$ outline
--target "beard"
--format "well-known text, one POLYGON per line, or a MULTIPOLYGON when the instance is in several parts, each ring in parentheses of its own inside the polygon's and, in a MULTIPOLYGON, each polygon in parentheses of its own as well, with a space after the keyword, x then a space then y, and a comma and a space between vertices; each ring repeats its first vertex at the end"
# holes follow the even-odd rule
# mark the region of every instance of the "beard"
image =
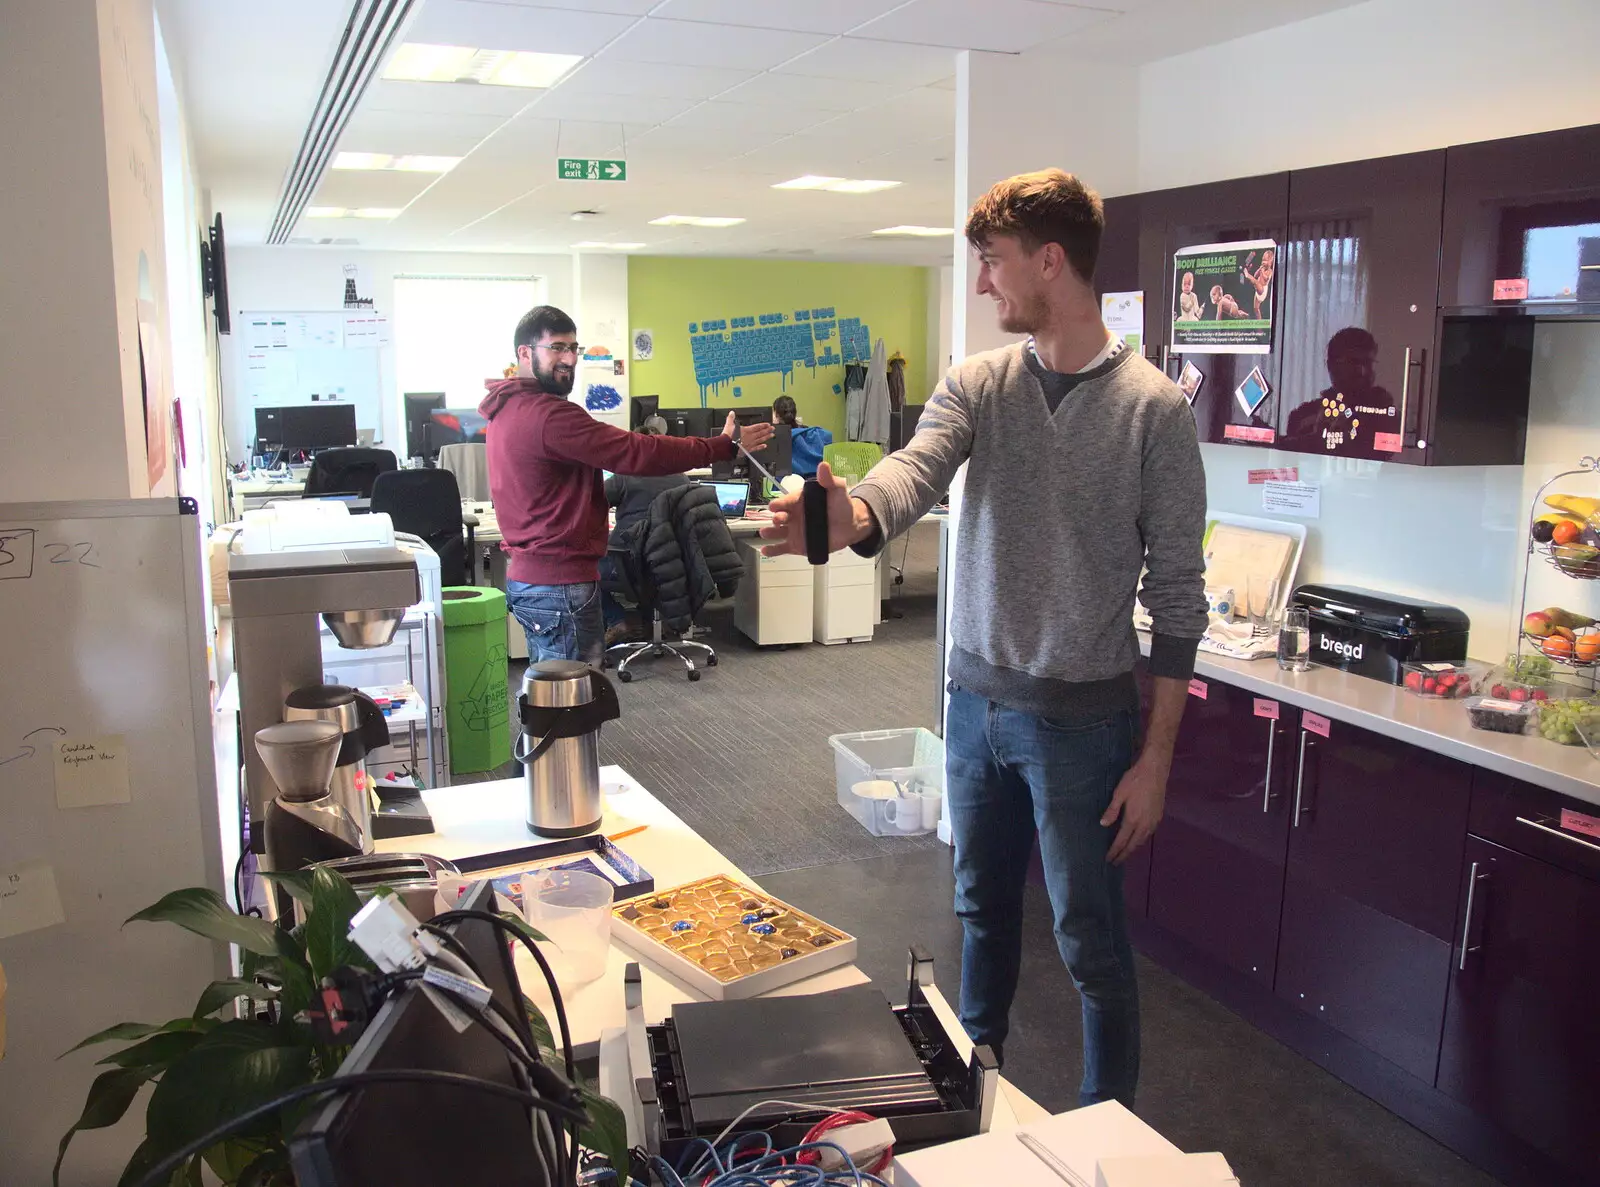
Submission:
POLYGON ((1005 305, 997 309, 999 327, 1004 333, 1017 334, 1034 333, 1047 319, 1047 306, 1045 300, 1038 296, 1022 297, 1007 297, 1005 305))
POLYGON ((569 395, 574 385, 575 366, 559 362, 546 369, 534 366, 533 373, 542 390, 552 395, 563 396, 569 395))

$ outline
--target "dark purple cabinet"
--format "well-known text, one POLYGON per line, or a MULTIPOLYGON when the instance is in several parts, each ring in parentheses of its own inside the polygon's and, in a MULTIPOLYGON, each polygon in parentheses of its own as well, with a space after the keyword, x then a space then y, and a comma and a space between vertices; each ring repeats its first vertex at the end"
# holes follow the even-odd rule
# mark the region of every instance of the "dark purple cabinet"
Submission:
POLYGON ((1474 836, 1468 839, 1457 938, 1451 969, 1437 1086, 1443 1092, 1581 1174, 1583 1183, 1600 1183, 1600 951, 1600 883, 1474 836))
POLYGON ((1470 795, 1471 769, 1454 760, 1336 721, 1326 739, 1302 728, 1295 738, 1290 831, 1276 987, 1277 995, 1427 1082, 1433 1083, 1456 916, 1456 902, 1470 795))
MULTIPOLYGON (((1269 445, 1275 440, 1278 402, 1274 395, 1259 405, 1254 414, 1246 413, 1234 391, 1257 365, 1270 388, 1276 393, 1279 372, 1277 347, 1268 355, 1182 354, 1171 351, 1171 326, 1179 297, 1173 264, 1174 252, 1206 244, 1262 239, 1284 242, 1289 196, 1289 174, 1282 173, 1139 194, 1140 219, 1139 276, 1145 299, 1148 340, 1156 345, 1156 360, 1176 382, 1188 360, 1204 375, 1193 403, 1201 441, 1269 445)), ((1281 268, 1269 300, 1273 307, 1281 301, 1281 268)))
POLYGON ((1289 820, 1288 769, 1284 759, 1293 743, 1292 711, 1230 685, 1199 680, 1196 687, 1207 695, 1190 697, 1175 749, 1164 818, 1150 863, 1149 920, 1265 987, 1273 985, 1289 820))
POLYGON ((1434 343, 1446 153, 1441 150, 1293 171, 1289 181, 1289 223, 1279 271, 1282 295, 1281 360, 1278 396, 1280 447, 1305 453, 1411 462, 1423 462, 1426 431, 1419 432, 1434 343))

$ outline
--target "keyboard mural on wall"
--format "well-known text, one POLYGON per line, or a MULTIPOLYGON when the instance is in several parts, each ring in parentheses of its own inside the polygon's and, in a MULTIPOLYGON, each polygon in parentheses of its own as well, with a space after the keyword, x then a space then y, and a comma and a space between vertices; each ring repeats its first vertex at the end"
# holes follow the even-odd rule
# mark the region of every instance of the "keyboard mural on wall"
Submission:
MULTIPOLYGON (((703 408, 711 395, 747 376, 778 373, 785 389, 793 379, 796 368, 803 366, 811 370, 870 359, 872 341, 869 328, 861 318, 838 317, 834 306, 707 320, 688 324, 693 362, 703 408)), ((732 386, 732 395, 742 397, 741 387, 732 386)))

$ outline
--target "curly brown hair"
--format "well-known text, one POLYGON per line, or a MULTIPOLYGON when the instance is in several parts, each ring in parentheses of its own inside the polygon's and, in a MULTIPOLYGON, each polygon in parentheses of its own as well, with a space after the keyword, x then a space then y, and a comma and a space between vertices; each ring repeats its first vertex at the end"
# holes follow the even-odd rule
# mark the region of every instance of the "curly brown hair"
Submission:
POLYGON ((1072 174, 1053 168, 1014 176, 995 184, 972 208, 964 229, 968 242, 981 250, 993 235, 1012 235, 1031 253, 1047 242, 1060 245, 1075 273, 1087 284, 1093 281, 1104 224, 1103 204, 1098 194, 1072 174))

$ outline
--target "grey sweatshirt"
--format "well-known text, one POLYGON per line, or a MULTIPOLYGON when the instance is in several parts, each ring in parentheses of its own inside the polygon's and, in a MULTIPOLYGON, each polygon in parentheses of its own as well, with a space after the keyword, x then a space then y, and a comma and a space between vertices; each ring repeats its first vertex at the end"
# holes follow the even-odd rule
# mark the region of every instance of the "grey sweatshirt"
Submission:
POLYGON ((1125 349, 1091 371, 1069 376, 1046 371, 1026 345, 1019 344, 971 357, 952 369, 927 404, 908 446, 884 459, 851 491, 871 508, 881 533, 857 549, 869 554, 916 522, 948 487, 961 463, 969 461, 959 523, 949 671, 953 682, 1001 704, 1045 716, 1070 716, 1138 705, 1132 669, 1139 650, 1131 620, 1136 590, 1154 622, 1149 671, 1186 680, 1192 674, 1197 643, 1207 624, 1202 551, 1206 501, 1205 479, 1193 417, 1179 388, 1135 352, 1125 349))

